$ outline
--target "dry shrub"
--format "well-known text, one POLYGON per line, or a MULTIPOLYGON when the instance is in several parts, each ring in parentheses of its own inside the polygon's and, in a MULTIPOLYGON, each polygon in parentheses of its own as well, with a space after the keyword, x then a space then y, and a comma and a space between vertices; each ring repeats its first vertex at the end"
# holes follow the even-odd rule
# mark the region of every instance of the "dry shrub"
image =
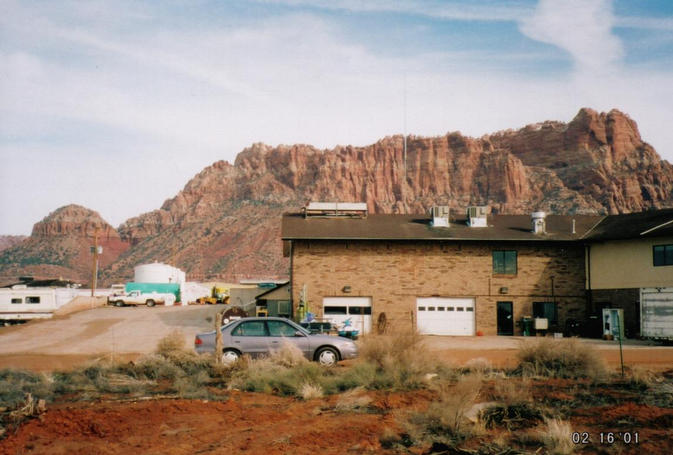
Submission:
POLYGON ((524 403, 529 403, 533 401, 531 386, 529 379, 514 380, 516 379, 512 378, 506 380, 496 381, 493 393, 493 398, 497 401, 506 405, 510 405, 524 403))
POLYGON ((467 361, 464 366, 464 369, 470 372, 475 372, 481 374, 490 372, 493 368, 492 363, 488 360, 482 357, 474 358, 467 361))
POLYGON ((540 440, 544 443, 550 454, 555 455, 566 455, 571 454, 575 451, 576 446, 572 441, 571 436, 573 431, 571 425, 567 422, 557 419, 547 419, 545 422, 545 427, 540 432, 540 440))
POLYGON ((27 393, 38 399, 45 399, 50 400, 53 394, 52 387, 52 381, 50 377, 46 375, 22 370, 16 370, 4 369, 0 371, 0 407, 13 408, 25 402, 27 393))
POLYGON ((281 347, 277 350, 272 351, 268 357, 271 362, 280 366, 290 368, 307 363, 308 361, 299 348, 294 344, 284 339, 281 347))
POLYGON ((324 368, 313 362, 303 361, 291 367, 286 366, 287 359, 283 356, 277 357, 273 355, 265 358, 250 359, 245 356, 231 369, 231 377, 228 388, 254 392, 276 393, 282 395, 290 395, 301 396, 301 389, 304 384, 309 383, 317 386, 322 385, 323 373, 324 368))
POLYGON ((465 416, 467 412, 473 405, 480 392, 482 382, 480 378, 469 376, 460 380, 457 384, 452 386, 444 382, 437 385, 438 393, 438 400, 431 403, 426 412, 413 413, 402 423, 410 440, 417 445, 432 444, 433 451, 447 450, 470 436, 472 432, 468 427, 469 423, 465 416))
POLYGON ((373 399, 365 393, 367 392, 363 388, 359 387, 341 394, 336 402, 335 409, 340 412, 350 412, 360 410, 366 410, 373 399))
POLYGON ((626 379, 634 386, 638 388, 645 389, 652 388, 655 384, 663 382, 663 378, 657 374, 657 373, 639 365, 634 365, 628 369, 626 379))
POLYGON ((423 387, 427 384, 426 374, 438 372, 444 373, 436 358, 429 353, 423 344, 421 338, 417 333, 392 336, 378 335, 368 335, 359 342, 359 360, 354 368, 362 380, 368 380, 354 385, 378 389, 392 389, 405 390, 423 387))
POLYGON ((169 356, 177 351, 177 352, 185 350, 185 341, 183 332, 177 329, 175 329, 163 338, 159 340, 155 352, 160 355, 169 356))
POLYGON ((307 400, 319 398, 323 397, 323 390, 321 386, 312 384, 307 382, 300 386, 299 395, 303 400, 307 400))
POLYGON ((575 339, 565 339, 557 340, 550 338, 542 338, 538 340, 521 343, 518 354, 519 363, 518 370, 525 375, 568 378, 574 378, 587 377, 593 379, 599 379, 605 377, 607 370, 603 360, 594 348, 575 339))
POLYGON ((527 380, 518 381, 511 379, 504 381, 498 381, 495 386, 493 396, 497 403, 485 409, 481 414, 481 418, 486 428, 503 427, 510 431, 523 429, 535 426, 543 420, 543 412, 533 401, 530 384, 527 380))

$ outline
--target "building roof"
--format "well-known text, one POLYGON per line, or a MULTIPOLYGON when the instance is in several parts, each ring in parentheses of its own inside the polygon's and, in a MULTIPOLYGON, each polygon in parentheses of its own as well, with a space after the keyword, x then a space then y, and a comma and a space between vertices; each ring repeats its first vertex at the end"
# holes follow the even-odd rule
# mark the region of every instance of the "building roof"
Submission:
POLYGON ((441 240, 450 241, 463 240, 486 241, 572 241, 581 239, 604 217, 589 215, 547 215, 546 220, 546 234, 533 234, 530 215, 489 215, 487 219, 487 227, 468 227, 465 216, 451 217, 449 227, 433 227, 429 215, 371 214, 365 218, 321 217, 305 217, 301 214, 284 214, 282 222, 281 236, 283 240, 315 239, 368 240, 441 240), (573 220, 575 220, 575 233, 573 233, 573 220))
POLYGON ((290 290, 289 281, 285 281, 284 283, 259 295, 254 298, 257 300, 290 300, 290 290))
POLYGON ((647 238, 667 236, 673 236, 673 209, 663 209, 627 214, 605 216, 592 230, 586 234, 584 238, 588 240, 609 240, 628 239, 647 238))

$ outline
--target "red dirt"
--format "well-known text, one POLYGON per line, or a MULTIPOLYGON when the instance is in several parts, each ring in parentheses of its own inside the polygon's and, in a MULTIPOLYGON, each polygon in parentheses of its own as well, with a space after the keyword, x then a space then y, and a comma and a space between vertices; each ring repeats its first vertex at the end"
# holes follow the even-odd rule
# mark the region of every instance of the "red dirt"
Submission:
MULTIPOLYGON (((503 368, 511 368, 517 365, 517 349, 492 349, 468 350, 448 349, 434 352, 439 358, 457 366, 462 366, 468 361, 475 358, 483 358, 489 361, 493 366, 503 368)), ((673 349, 641 348, 636 349, 627 349, 623 351, 624 362, 626 366, 639 365, 652 370, 668 369, 673 363, 673 349)), ((601 349, 596 351, 607 363, 609 367, 616 368, 620 365, 620 355, 618 349, 601 349)))
POLYGON ((110 402, 82 404, 72 403, 55 405, 40 417, 21 426, 17 433, 0 442, 0 455, 13 455, 28 451, 32 454, 69 455, 147 453, 176 454, 220 454, 243 453, 271 455, 288 453, 307 454, 378 453, 382 451, 378 438, 385 426, 395 426, 393 416, 381 409, 393 405, 398 409, 414 404, 422 394, 377 394, 373 405, 382 413, 335 412, 334 405, 337 397, 306 401, 252 393, 232 393, 226 402, 211 402, 180 400, 168 400, 125 403, 110 402))
MULTIPOLYGON (((397 419, 407 411, 421 409, 434 399, 430 391, 402 393, 369 392, 372 401, 368 412, 336 412, 335 407, 339 395, 307 401, 264 394, 231 392, 225 402, 211 402, 195 400, 162 400, 127 402, 81 402, 51 404, 45 414, 24 424, 0 443, 0 455, 30 454, 69 455, 147 453, 158 453, 170 455, 247 453, 252 455, 299 454, 393 453, 382 448, 379 439, 386 427, 399 432, 397 419)), ((626 402, 621 404, 575 410, 569 420, 574 431, 590 433, 591 444, 579 446, 581 453, 594 454, 608 453, 669 455, 673 448, 673 409, 626 402), (639 444, 600 443, 599 433, 639 432, 639 444)), ((570 380, 551 380, 534 382, 536 401, 546 388, 550 394, 561 393, 571 398, 576 385, 570 380)), ((500 437, 516 439, 520 434, 496 430, 474 439, 469 444, 480 444, 500 437)), ((423 453, 423 448, 414 448, 412 453, 423 453)), ((531 435, 540 429, 530 429, 531 435)))

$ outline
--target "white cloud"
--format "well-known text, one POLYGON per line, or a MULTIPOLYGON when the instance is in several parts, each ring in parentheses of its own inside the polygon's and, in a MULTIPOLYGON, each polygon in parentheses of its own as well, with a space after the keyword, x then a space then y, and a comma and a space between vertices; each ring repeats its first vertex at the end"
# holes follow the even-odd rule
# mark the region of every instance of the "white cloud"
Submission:
POLYGON ((540 0, 532 15, 528 16, 520 22, 520 29, 523 34, 535 40, 554 45, 568 52, 572 56, 578 72, 603 73, 612 71, 624 55, 621 42, 611 31, 616 21, 612 11, 612 0, 540 0))

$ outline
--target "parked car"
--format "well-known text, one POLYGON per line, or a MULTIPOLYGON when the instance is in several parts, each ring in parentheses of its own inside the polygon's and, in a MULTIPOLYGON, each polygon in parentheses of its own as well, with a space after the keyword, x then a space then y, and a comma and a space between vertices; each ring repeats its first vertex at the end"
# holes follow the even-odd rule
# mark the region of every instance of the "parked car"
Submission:
MULTIPOLYGON (((312 334, 307 330, 290 320, 276 317, 251 317, 232 321, 221 328, 223 345, 223 349, 221 354, 223 363, 229 364, 239 359, 241 355, 246 354, 255 357, 268 354, 275 350, 280 349, 284 342, 290 342, 299 348, 307 359, 318 362, 325 366, 332 366, 341 360, 357 357, 357 347, 352 340, 336 336, 312 334)), ((213 353, 215 348, 215 330, 207 333, 197 334, 195 338, 195 350, 199 353, 213 353)))
POLYGON ((137 290, 136 290, 124 295, 116 295, 108 297, 108 304, 117 306, 119 307, 129 305, 146 305, 149 307, 155 306, 157 304, 165 304, 165 299, 162 295, 156 294, 144 294, 137 290))

